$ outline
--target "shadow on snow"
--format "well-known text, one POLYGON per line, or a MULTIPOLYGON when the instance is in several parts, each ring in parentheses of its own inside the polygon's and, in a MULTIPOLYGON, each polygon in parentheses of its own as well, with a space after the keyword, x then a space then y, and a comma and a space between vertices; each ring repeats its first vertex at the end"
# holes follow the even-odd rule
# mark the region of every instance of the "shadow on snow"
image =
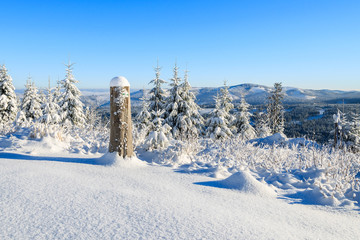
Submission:
POLYGON ((84 164, 97 165, 106 165, 100 162, 98 158, 80 158, 60 157, 56 157, 36 156, 28 155, 15 153, 1 152, 0 153, 0 159, 9 159, 20 160, 41 161, 51 161, 55 162, 76 163, 84 164))

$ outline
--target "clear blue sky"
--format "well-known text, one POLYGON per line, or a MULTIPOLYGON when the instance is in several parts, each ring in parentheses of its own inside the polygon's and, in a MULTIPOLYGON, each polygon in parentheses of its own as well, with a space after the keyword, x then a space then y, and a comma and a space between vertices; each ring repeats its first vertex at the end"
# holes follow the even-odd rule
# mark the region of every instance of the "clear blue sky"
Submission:
POLYGON ((230 86, 245 83, 255 83, 269 86, 281 81, 286 86, 320 89, 360 89, 360 1, 302 0, 265 1, 249 0, 227 1, 196 0, 190 1, 107 1, 70 1, 66 0, 40 1, 2 1, 0 19, 1 32, 0 37, 0 63, 5 63, 13 79, 16 88, 23 88, 29 73, 38 86, 45 87, 49 75, 54 86, 57 79, 64 79, 65 69, 63 63, 67 62, 69 57, 74 63, 74 76, 81 82, 77 85, 81 88, 108 88, 111 78, 118 75, 126 76, 133 88, 151 87, 147 84, 154 76, 153 68, 158 57, 162 72, 162 76, 166 81, 171 77, 173 65, 176 59, 181 71, 188 67, 192 87, 221 86, 225 78, 230 86))

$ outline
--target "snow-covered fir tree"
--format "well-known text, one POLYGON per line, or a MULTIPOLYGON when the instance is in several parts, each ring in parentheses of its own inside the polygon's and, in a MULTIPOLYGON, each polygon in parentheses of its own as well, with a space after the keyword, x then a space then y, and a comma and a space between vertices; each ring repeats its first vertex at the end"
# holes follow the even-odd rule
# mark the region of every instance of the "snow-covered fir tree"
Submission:
POLYGON ((220 108, 224 109, 223 110, 228 123, 227 127, 232 130, 234 129, 233 123, 235 119, 233 115, 229 112, 234 108, 234 104, 233 106, 232 101, 233 100, 229 92, 229 88, 226 83, 226 81, 224 81, 224 87, 220 89, 219 102, 220 100, 220 108))
POLYGON ((52 92, 53 92, 53 99, 59 106, 61 99, 61 89, 60 82, 58 79, 58 83, 57 85, 52 92))
POLYGON ((334 123, 334 129, 332 132, 334 135, 333 145, 334 147, 343 149, 346 148, 355 152, 360 151, 360 128, 359 115, 352 113, 352 121, 349 121, 347 115, 338 109, 338 113, 333 115, 334 123))
MULTIPOLYGON (((149 111, 150 113, 154 112, 161 111, 165 108, 165 99, 166 99, 164 90, 162 88, 162 84, 166 83, 167 82, 160 78, 160 73, 161 69, 157 62, 157 66, 158 67, 154 68, 155 72, 155 79, 151 80, 149 84, 153 84, 155 86, 150 90, 149 95, 149 111)), ((151 121, 153 121, 156 117, 157 116, 151 115, 151 121)))
POLYGON ((253 127, 250 123, 250 119, 252 115, 249 111, 249 107, 250 105, 245 101, 245 97, 241 95, 241 100, 239 105, 238 106, 238 111, 235 118, 233 125, 234 126, 236 135, 242 139, 243 140, 248 140, 252 139, 256 137, 256 133, 254 128, 253 127))
POLYGON ((48 125, 55 125, 60 123, 61 122, 60 111, 59 113, 60 108, 56 100, 55 102, 54 96, 51 90, 50 83, 50 79, 49 81, 49 85, 47 90, 47 94, 46 94, 44 103, 42 104, 43 114, 41 118, 40 117, 40 122, 45 124, 48 125))
POLYGON ((262 111, 257 111, 259 112, 255 112, 254 116, 255 120, 255 130, 258 138, 263 138, 271 135, 271 129, 269 128, 267 115, 266 113, 262 111))
POLYGON ((16 117, 17 113, 17 106, 18 106, 17 102, 17 98, 15 93, 15 89, 13 85, 11 76, 9 75, 5 66, 6 65, 2 65, 1 67, 0 65, 0 124, 8 124, 14 121, 16 117))
POLYGON ((340 148, 344 148, 346 145, 347 140, 350 128, 350 125, 345 114, 338 109, 337 113, 333 115, 334 125, 334 146, 340 148))
POLYGON ((62 120, 64 124, 68 124, 68 123, 79 126, 83 126, 85 123, 85 116, 83 110, 83 104, 80 99, 81 93, 79 89, 74 85, 79 82, 74 78, 72 71, 73 71, 73 67, 72 69, 73 64, 70 63, 65 65, 66 67, 66 77, 60 83, 62 88, 61 99, 59 104, 62 114, 62 120))
POLYGON ((229 123, 227 118, 228 114, 222 106, 221 101, 221 99, 218 94, 217 94, 215 98, 216 106, 215 104, 215 109, 211 112, 209 117, 206 123, 207 128, 206 131, 206 136, 214 140, 220 139, 221 140, 226 139, 232 136, 234 136, 233 135, 229 127, 229 123))
POLYGON ((17 114, 15 120, 15 126, 18 127, 28 127, 30 124, 27 119, 25 114, 21 109, 17 114))
POLYGON ((172 78, 170 79, 171 81, 170 85, 171 87, 169 96, 166 100, 166 105, 164 115, 165 123, 169 125, 172 129, 171 131, 174 138, 178 131, 176 127, 176 123, 178 122, 178 118, 180 102, 182 102, 182 99, 180 95, 181 93, 181 89, 180 84, 181 80, 179 76, 178 75, 178 68, 176 62, 173 70, 174 74, 172 78))
POLYGON ((144 130, 146 131, 145 135, 147 135, 150 130, 151 132, 154 128, 152 121, 151 114, 149 111, 149 103, 147 97, 147 95, 144 88, 143 91, 143 97, 139 99, 143 100, 142 101, 142 107, 140 111, 137 115, 135 119, 136 121, 136 126, 138 129, 138 131, 142 131, 144 130))
POLYGON ((25 89, 21 105, 21 109, 24 113, 28 122, 36 121, 40 119, 43 115, 41 106, 42 102, 37 88, 31 78, 32 77, 29 77, 25 86, 25 89))
POLYGON ((188 71, 185 71, 184 80, 180 87, 180 95, 181 99, 179 103, 177 121, 174 128, 176 130, 173 132, 175 139, 182 139, 197 138, 202 131, 204 121, 202 117, 199 112, 199 106, 195 102, 196 97, 191 91, 191 86, 188 80, 188 71))
POLYGON ((156 117, 155 118, 152 123, 154 127, 153 131, 150 132, 146 138, 145 143, 146 148, 151 151, 155 149, 159 149, 166 148, 169 144, 169 140, 167 137, 168 134, 171 129, 169 125, 165 124, 163 124, 163 120, 162 115, 163 115, 165 110, 161 110, 161 111, 154 112, 154 110, 151 114, 156 117))
POLYGON ((360 150, 360 115, 355 113, 351 113, 352 120, 350 123, 350 127, 348 136, 348 140, 350 149, 354 152, 359 152, 360 150))
POLYGON ((284 96, 282 92, 282 83, 275 83, 274 86, 274 90, 273 90, 268 98, 267 111, 268 123, 271 130, 271 134, 279 133, 283 133, 284 131, 284 119, 283 115, 284 113, 284 109, 282 103, 284 96))

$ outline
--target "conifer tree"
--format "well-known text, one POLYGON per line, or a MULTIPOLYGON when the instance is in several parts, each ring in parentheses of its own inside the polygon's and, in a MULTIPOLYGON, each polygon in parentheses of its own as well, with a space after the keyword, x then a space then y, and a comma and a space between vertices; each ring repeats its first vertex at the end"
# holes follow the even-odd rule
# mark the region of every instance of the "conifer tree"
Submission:
POLYGON ((229 88, 226 84, 226 81, 224 81, 224 87, 220 89, 220 94, 219 98, 220 102, 220 108, 222 108, 224 112, 225 116, 226 119, 228 123, 227 127, 232 130, 234 129, 233 123, 235 119, 233 115, 229 112, 234 108, 234 105, 232 103, 233 100, 229 92, 229 88))
POLYGON ((249 111, 249 106, 250 106, 245 100, 244 96, 242 96, 241 99, 240 103, 238 106, 238 112, 237 114, 234 122, 235 132, 242 140, 248 140, 252 139, 256 137, 256 135, 255 131, 253 127, 250 123, 250 119, 252 115, 249 111))
POLYGON ((141 131, 146 130, 147 134, 146 132, 146 136, 150 130, 151 132, 154 128, 151 117, 151 113, 149 111, 149 105, 145 89, 143 89, 143 97, 141 98, 142 102, 142 108, 140 112, 137 115, 135 119, 136 119, 136 126, 140 132, 141 131))
POLYGON ((358 152, 360 149, 360 119, 358 114, 351 113, 352 115, 352 121, 349 121, 347 115, 338 109, 338 113, 333 115, 334 123, 334 139, 333 143, 334 147, 344 149, 342 148, 346 148, 354 152, 358 152))
POLYGON ((193 138, 197 138, 202 131, 203 123, 203 119, 199 112, 199 106, 195 102, 196 96, 190 91, 191 87, 188 81, 188 71, 185 71, 184 82, 180 86, 180 94, 181 100, 179 103, 177 121, 175 125, 176 130, 174 133, 174 137, 178 139, 178 138, 185 139, 193 138))
POLYGON ((271 135, 271 130, 268 125, 268 123, 267 114, 262 111, 261 111, 254 113, 255 123, 255 127, 256 133, 258 138, 263 138, 271 135))
POLYGON ((80 99, 81 93, 79 89, 74 85, 79 82, 74 78, 72 71, 73 71, 72 65, 75 65, 70 63, 65 65, 66 67, 66 77, 60 83, 63 90, 61 94, 60 106, 62 113, 62 119, 63 123, 67 124, 68 123, 79 126, 83 126, 85 123, 85 116, 83 110, 83 104, 80 99))
POLYGON ((154 110, 151 114, 155 117, 152 123, 154 127, 152 131, 150 132, 146 138, 145 143, 146 148, 149 150, 159 149, 167 147, 169 145, 169 141, 167 137, 168 134, 171 129, 167 123, 163 124, 163 120, 162 115, 163 115, 165 110, 161 110, 161 111, 154 112, 154 110))
MULTIPOLYGON (((154 87, 150 90, 149 107, 149 111, 150 113, 154 112, 161 111, 165 108, 165 93, 161 86, 163 86, 161 85, 167 82, 160 78, 160 73, 161 69, 157 62, 157 66, 158 67, 154 68, 155 72, 155 79, 151 80, 149 84, 154 84, 154 87)), ((156 116, 152 115, 151 116, 151 121, 155 119, 156 116)))
POLYGON ((24 96, 23 97, 21 105, 21 109, 24 113, 28 122, 36 121, 40 119, 42 116, 42 110, 41 108, 42 102, 38 93, 38 90, 33 81, 32 83, 31 77, 29 77, 25 86, 24 96))
POLYGON ((233 136, 233 135, 229 127, 229 123, 227 119, 228 114, 222 106, 222 102, 221 99, 218 94, 217 94, 215 98, 216 106, 215 104, 215 109, 211 112, 206 124, 207 127, 206 132, 206 136, 214 140, 218 139, 223 140, 233 136))
POLYGON ((268 98, 267 113, 269 126, 271 130, 271 134, 279 133, 283 133, 284 129, 284 121, 283 114, 284 111, 282 103, 284 96, 282 92, 282 84, 280 83, 275 83, 274 86, 274 90, 273 90, 268 98))
POLYGON ((61 89, 60 82, 58 79, 58 83, 53 92, 53 99, 59 106, 59 104, 61 100, 61 89))
POLYGON ((17 98, 15 93, 15 89, 13 85, 11 76, 9 75, 5 66, 6 65, 2 65, 0 68, 0 124, 5 124, 10 123, 15 120, 17 113, 17 106, 18 106, 17 102, 17 98))
POLYGON ((350 144, 350 149, 354 152, 359 152, 360 150, 360 115, 355 113, 352 113, 352 120, 350 124, 348 140, 350 144))
POLYGON ((173 78, 169 79, 171 80, 170 87, 171 85, 170 94, 166 101, 167 106, 166 104, 164 115, 165 123, 167 123, 172 129, 171 131, 174 138, 179 129, 176 128, 176 124, 178 120, 179 108, 180 103, 182 100, 181 95, 180 97, 181 91, 180 84, 181 80, 178 76, 178 68, 176 62, 173 71, 174 73, 173 78))
POLYGON ((60 123, 61 122, 61 118, 59 112, 60 107, 58 105, 54 98, 54 96, 51 90, 50 83, 50 79, 47 91, 47 95, 45 96, 45 100, 43 104, 42 103, 43 115, 40 119, 40 123, 41 122, 48 125, 55 125, 60 123))
POLYGON ((20 127, 28 127, 29 125, 29 123, 26 117, 24 112, 21 109, 17 114, 15 120, 15 126, 20 127))

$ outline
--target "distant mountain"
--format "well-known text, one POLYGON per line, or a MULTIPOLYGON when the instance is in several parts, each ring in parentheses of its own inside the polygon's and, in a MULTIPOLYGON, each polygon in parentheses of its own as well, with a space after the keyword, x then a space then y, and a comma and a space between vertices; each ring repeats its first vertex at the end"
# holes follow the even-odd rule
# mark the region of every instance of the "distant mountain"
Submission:
MULTIPOLYGON (((360 103, 360 91, 352 91, 330 90, 325 89, 319 90, 304 89, 292 87, 283 87, 284 99, 284 104, 309 103, 342 103, 343 101, 346 103, 360 103)), ((254 105, 259 104, 264 104, 273 88, 262 85, 246 83, 229 87, 229 91, 235 103, 239 102, 242 94, 245 96, 247 102, 254 105)), ((192 90, 196 96, 198 104, 204 106, 213 106, 215 103, 214 98, 222 87, 213 88, 209 87, 205 87, 201 88, 193 88, 192 90)), ((132 103, 135 107, 140 104, 140 99, 143 95, 143 90, 133 89, 131 95, 132 103)), ((105 107, 109 105, 109 100, 102 102, 102 107, 105 107)), ((84 96, 84 98, 90 97, 89 90, 84 96)), ((104 95, 102 99, 106 98, 104 95)), ((150 90, 144 90, 147 92, 150 90)), ((108 94, 107 90, 106 94, 108 94)))
MULTIPOLYGON (((284 103, 337 103, 345 101, 345 103, 353 103, 357 102, 360 103, 360 91, 355 91, 323 90, 317 90, 303 89, 291 87, 283 87, 284 99, 284 103)), ((270 93, 273 88, 267 86, 255 84, 239 84, 241 85, 230 86, 229 91, 235 102, 240 101, 241 95, 244 95, 247 102, 251 104, 263 104, 266 100, 270 93)), ((214 104, 214 96, 219 92, 222 87, 217 88, 198 88, 193 90, 197 97, 198 104, 214 104)))
MULTIPOLYGON (((304 89, 292 87, 283 87, 284 99, 284 103, 288 104, 305 103, 344 103, 360 103, 360 91, 352 91, 330 90, 325 89, 319 90, 304 89)), ((262 85, 246 83, 229 87, 229 91, 235 103, 240 102, 241 95, 245 96, 247 102, 254 105, 257 104, 264 104, 273 88, 262 85)), ((81 89, 83 95, 82 99, 86 105, 92 105, 107 108, 109 104, 109 89, 81 89)), ((201 88, 193 88, 192 90, 196 96, 198 104, 204 106, 213 106, 215 102, 214 98, 222 87, 213 88, 209 87, 205 87, 201 88)), ((140 98, 144 95, 144 89, 131 89, 131 93, 132 105, 136 107, 140 104, 140 98)), ((18 90, 15 92, 21 97, 23 90, 18 90)), ((145 90, 147 92, 150 90, 145 90)))

